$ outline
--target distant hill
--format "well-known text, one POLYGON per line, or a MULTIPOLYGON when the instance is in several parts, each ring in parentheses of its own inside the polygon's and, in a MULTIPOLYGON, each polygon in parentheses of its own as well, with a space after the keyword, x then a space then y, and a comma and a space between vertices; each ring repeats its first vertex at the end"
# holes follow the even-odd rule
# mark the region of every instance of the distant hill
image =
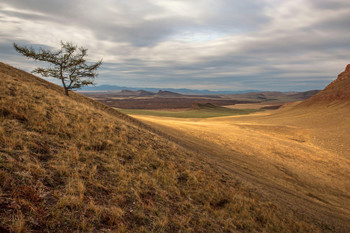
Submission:
POLYGON ((319 90, 310 90, 312 91, 300 92, 278 92, 272 91, 254 92, 250 92, 230 95, 231 97, 238 98, 255 99, 263 101, 273 100, 277 100, 290 99, 290 101, 304 100, 311 97, 319 92, 319 90))
POLYGON ((266 200, 247 187, 234 176, 207 162, 201 154, 195 154, 178 145, 172 138, 146 125, 103 104, 72 91, 69 97, 64 95, 63 88, 0 62, 0 232, 244 232, 321 232, 320 226, 305 221, 300 217, 266 200))
POLYGON ((205 104, 198 103, 194 103, 191 108, 196 110, 203 109, 211 109, 220 108, 220 106, 217 106, 213 104, 209 103, 203 103, 205 104))
POLYGON ((290 93, 286 93, 286 97, 287 96, 297 99, 305 100, 315 95, 321 91, 319 90, 311 90, 309 91, 302 92, 290 93))
MULTIPOLYGON (((104 93, 105 96, 109 96, 134 97, 149 97, 170 98, 193 97, 197 96, 202 97, 218 98, 222 97, 225 98, 227 97, 239 99, 244 99, 258 101, 264 101, 281 100, 287 102, 292 102, 296 101, 305 100, 318 93, 320 90, 314 90, 302 92, 286 92, 264 91, 249 91, 251 90, 236 92, 223 92, 205 91, 185 89, 168 89, 160 90, 152 88, 146 88, 146 90, 139 90, 135 88, 124 89, 116 90, 111 90, 105 91, 104 87, 98 92, 99 88, 92 89, 96 91, 86 91, 85 89, 80 92, 87 96, 96 96, 95 92, 100 95, 104 93)), ((112 86, 106 85, 104 85, 110 87, 112 86)))
POLYGON ((139 90, 135 91, 123 89, 124 90, 116 91, 110 91, 107 93, 113 93, 113 96, 132 97, 147 97, 154 96, 156 93, 143 90, 139 90))
POLYGON ((138 96, 152 96, 155 94, 152 92, 143 90, 139 90, 136 92, 140 95, 138 96))
POLYGON ((183 95, 181 94, 169 91, 165 91, 159 90, 157 94, 154 96, 157 97, 174 98, 182 97, 183 95))

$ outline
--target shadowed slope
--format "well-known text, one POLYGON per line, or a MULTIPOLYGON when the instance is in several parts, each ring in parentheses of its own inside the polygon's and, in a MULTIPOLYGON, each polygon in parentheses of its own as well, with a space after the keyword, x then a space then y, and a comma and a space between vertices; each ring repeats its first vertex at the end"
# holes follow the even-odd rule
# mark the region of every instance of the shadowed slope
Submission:
POLYGON ((319 227, 301 220, 292 215, 281 212, 276 205, 261 200, 259 196, 235 181, 234 177, 209 165, 176 144, 158 135, 155 130, 148 128, 143 124, 104 105, 73 92, 70 97, 64 96, 62 88, 4 64, 0 64, 0 230, 8 229, 19 232, 29 231, 34 232, 105 232, 110 231, 153 232, 233 232, 237 231, 254 232, 319 232, 319 227))

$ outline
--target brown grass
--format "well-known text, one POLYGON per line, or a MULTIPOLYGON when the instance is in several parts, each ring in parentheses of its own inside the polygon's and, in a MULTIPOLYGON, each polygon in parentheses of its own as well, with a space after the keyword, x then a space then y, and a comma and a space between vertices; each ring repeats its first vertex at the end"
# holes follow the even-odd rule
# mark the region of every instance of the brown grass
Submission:
POLYGON ((61 88, 21 71, 0 63, 0 227, 16 232, 222 232, 321 232, 323 227, 299 218, 290 212, 281 211, 279 206, 263 199, 251 189, 238 182, 233 175, 214 167, 178 145, 160 136, 139 122, 103 105, 72 92, 71 97, 64 96, 61 88))

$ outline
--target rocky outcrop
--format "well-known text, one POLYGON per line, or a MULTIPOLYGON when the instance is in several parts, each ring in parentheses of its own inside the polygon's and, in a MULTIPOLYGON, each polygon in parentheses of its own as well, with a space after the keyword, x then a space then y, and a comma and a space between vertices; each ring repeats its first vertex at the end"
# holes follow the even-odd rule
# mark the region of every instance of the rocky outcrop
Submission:
POLYGON ((350 64, 348 64, 345 69, 345 71, 344 71, 338 75, 337 79, 332 82, 332 83, 327 86, 327 87, 332 85, 338 82, 345 81, 343 80, 350 79, 350 64))
POLYGON ((344 71, 338 75, 337 79, 332 82, 323 90, 300 104, 301 106, 305 106, 316 105, 333 102, 343 102, 350 103, 350 64, 346 66, 345 71, 344 71))

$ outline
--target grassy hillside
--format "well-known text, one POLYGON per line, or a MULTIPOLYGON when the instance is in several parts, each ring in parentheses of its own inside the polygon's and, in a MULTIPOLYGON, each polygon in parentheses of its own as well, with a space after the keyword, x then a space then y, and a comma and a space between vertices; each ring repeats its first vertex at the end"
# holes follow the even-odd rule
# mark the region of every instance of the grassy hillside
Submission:
POLYGON ((107 232, 111 230, 118 232, 320 232, 321 228, 298 217, 263 199, 231 176, 202 161, 197 155, 188 152, 174 143, 167 140, 137 121, 101 104, 73 92, 70 97, 64 96, 62 88, 0 62, 0 231, 26 232, 107 232))

